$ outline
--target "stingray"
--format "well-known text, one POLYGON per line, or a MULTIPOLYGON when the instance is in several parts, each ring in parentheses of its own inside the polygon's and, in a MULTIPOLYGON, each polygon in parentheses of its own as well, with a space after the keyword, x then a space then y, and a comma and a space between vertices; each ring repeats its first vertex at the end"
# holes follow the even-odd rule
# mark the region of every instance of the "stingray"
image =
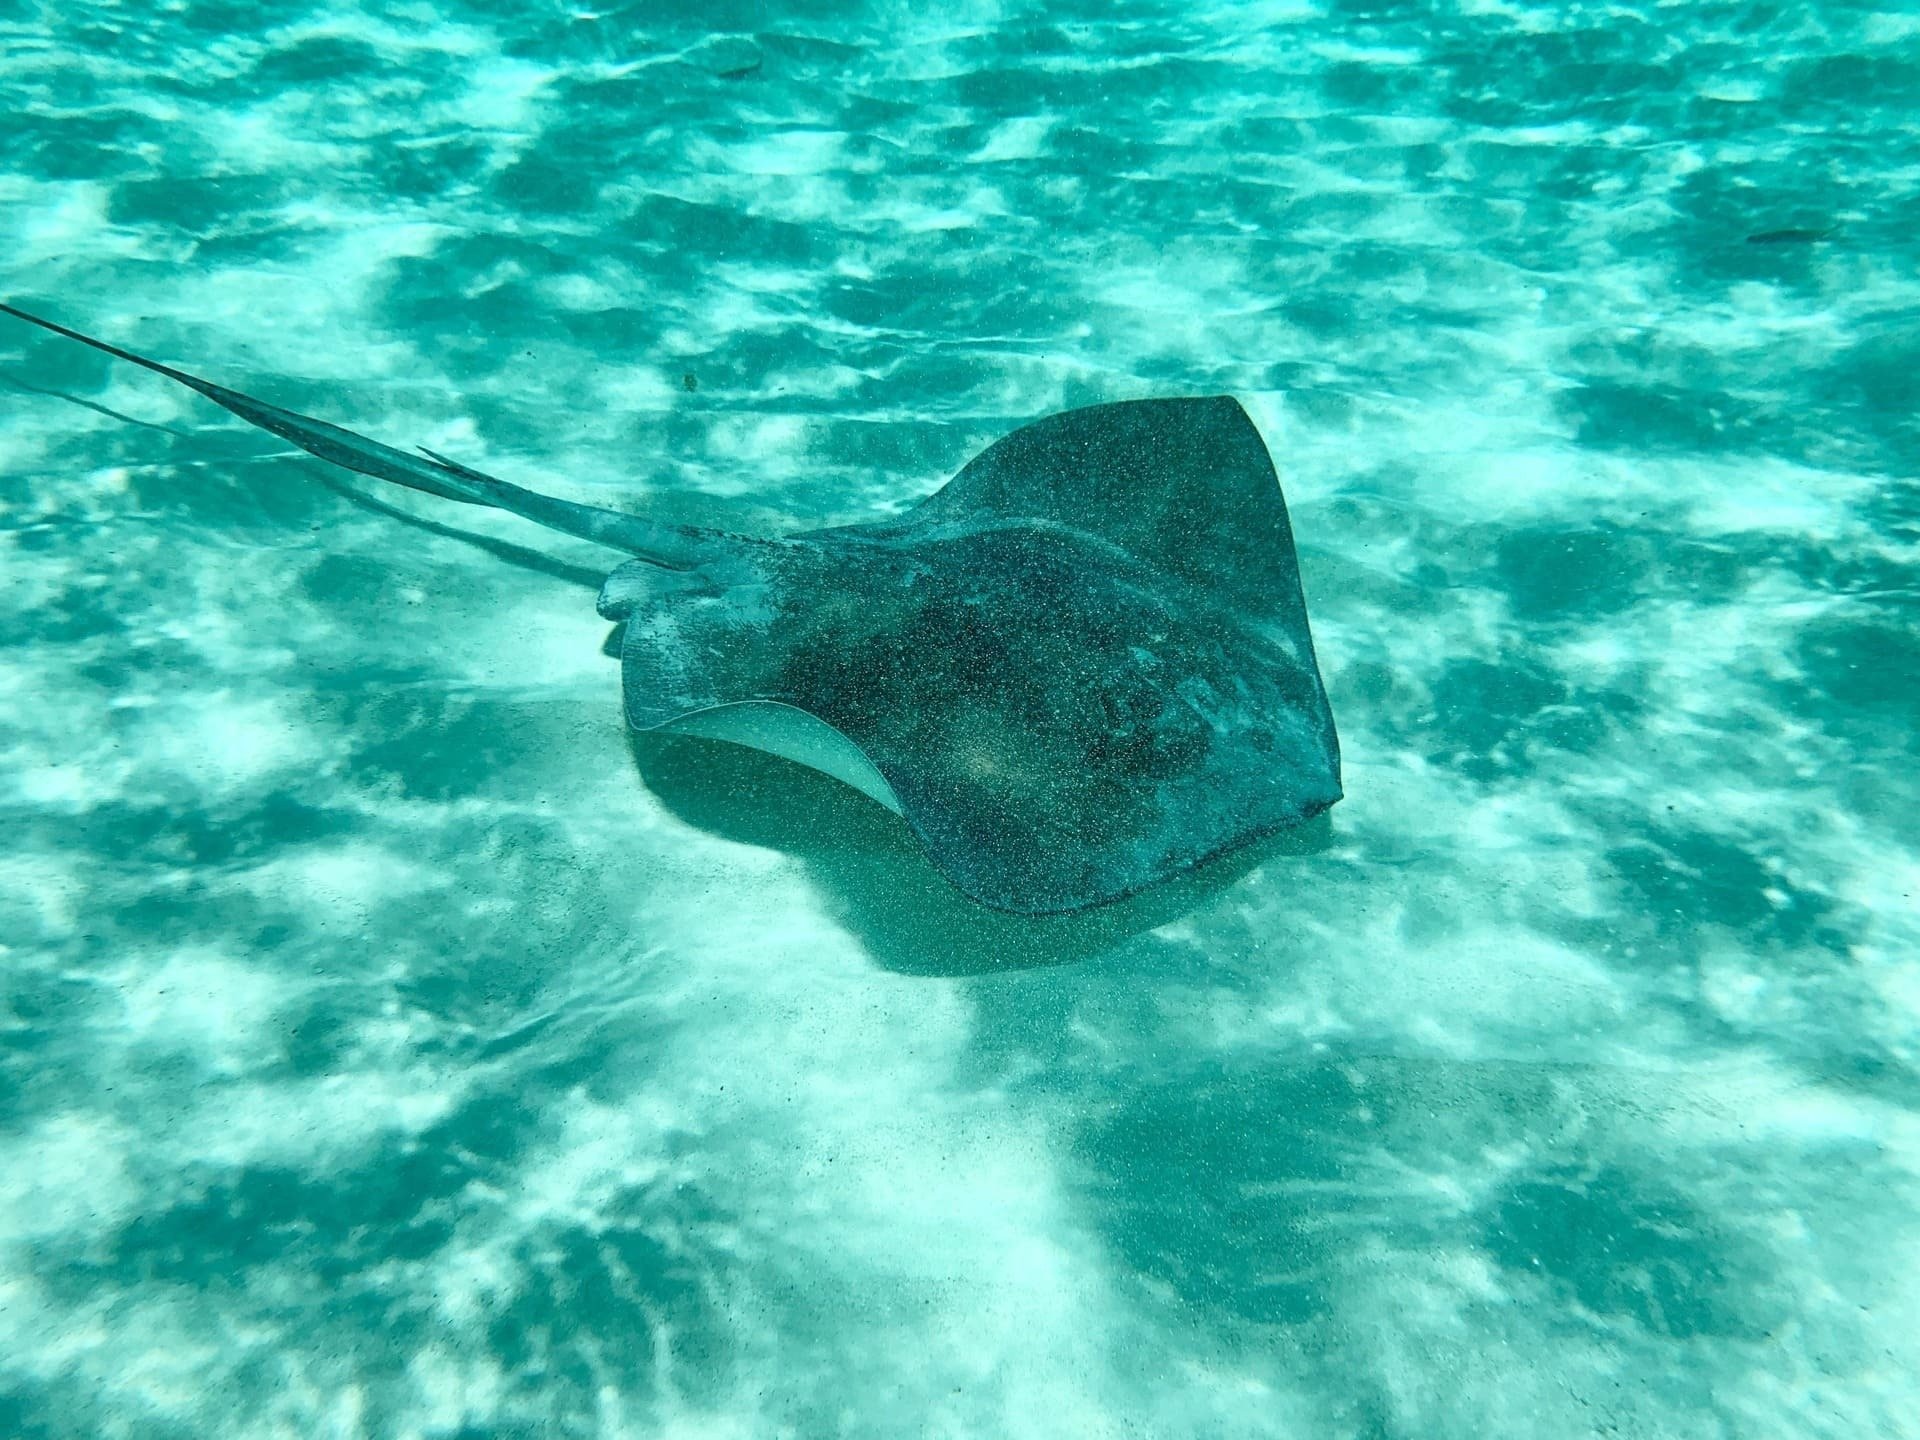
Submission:
POLYGON ((1066 411, 1016 429, 978 454, 943 487, 895 517, 767 539, 676 525, 538 494, 423 448, 417 456, 264 402, 5 305, 0 310, 182 383, 243 419, 333 464, 454 502, 497 508, 625 554, 599 591, 598 613, 624 627, 621 656, 625 718, 634 729, 690 734, 760 748, 839 778, 900 815, 935 866, 966 895, 992 908, 1034 914, 1074 911, 1119 899, 1324 811, 1342 797, 1336 730, 1313 647, 1287 508, 1265 443, 1238 401, 1226 396, 1125 401, 1066 411))

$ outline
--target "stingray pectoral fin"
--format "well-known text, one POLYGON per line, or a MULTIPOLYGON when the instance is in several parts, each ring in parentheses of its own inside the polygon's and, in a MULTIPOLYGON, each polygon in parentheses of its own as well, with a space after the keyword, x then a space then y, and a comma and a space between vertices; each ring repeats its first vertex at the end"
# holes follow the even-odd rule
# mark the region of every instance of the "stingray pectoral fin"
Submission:
POLYGON ((1 312, 162 375, 190 388, 239 417, 334 465, 454 501, 502 509, 552 529, 619 549, 657 566, 689 569, 724 548, 727 539, 712 532, 661 524, 618 512, 572 503, 530 491, 428 452, 422 459, 327 422, 277 407, 0 302, 1 312))
POLYGON ((690 712, 649 728, 657 732, 719 740, 760 750, 825 774, 844 783, 899 815, 904 809, 893 788, 868 755, 842 731, 804 710, 777 702, 751 701, 722 705, 690 712))

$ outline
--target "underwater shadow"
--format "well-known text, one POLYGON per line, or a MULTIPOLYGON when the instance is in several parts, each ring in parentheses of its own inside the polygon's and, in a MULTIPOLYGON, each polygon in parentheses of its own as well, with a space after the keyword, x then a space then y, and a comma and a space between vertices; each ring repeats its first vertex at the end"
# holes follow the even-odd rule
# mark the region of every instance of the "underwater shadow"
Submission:
MULTIPOLYGON (((1069 915, 1029 916, 996 911, 962 895, 933 867, 900 818, 837 780, 797 764, 743 746, 700 738, 628 731, 628 742, 639 778, 676 818, 718 838, 780 851, 802 861, 841 921, 882 967, 896 973, 952 977, 1077 963, 1104 954, 1131 939, 1206 906, 1266 862, 1321 852, 1332 843, 1331 821, 1325 812, 1304 825, 1258 839, 1122 901, 1069 915)), ((537 550, 415 515, 322 472, 319 482, 356 508, 393 519, 420 531, 463 542, 515 566, 597 592, 606 571, 561 561, 537 550)), ((601 652, 617 660, 624 626, 614 626, 601 652)))
POLYGON ((1327 849, 1332 833, 1328 815, 1237 849, 1132 897, 1096 909, 1063 915, 1027 916, 993 910, 964 896, 934 868, 899 817, 834 778, 763 752, 716 740, 629 731, 629 744, 640 779, 675 818, 721 839, 775 850, 801 860, 840 920, 882 968, 900 974, 953 977, 1071 964, 1094 958, 1208 904, 1265 862, 1327 849))
POLYGON ((462 542, 514 566, 598 592, 612 564, 603 569, 571 564, 530 548, 416 515, 379 499, 328 474, 323 467, 312 467, 318 482, 360 510, 387 517, 424 532, 462 542))
POLYGON ((56 398, 123 423, 160 432, 181 439, 193 439, 189 433, 170 426, 138 418, 89 399, 58 389, 43 387, 27 382, 11 372, 0 372, 0 381, 19 391, 51 398, 56 398))

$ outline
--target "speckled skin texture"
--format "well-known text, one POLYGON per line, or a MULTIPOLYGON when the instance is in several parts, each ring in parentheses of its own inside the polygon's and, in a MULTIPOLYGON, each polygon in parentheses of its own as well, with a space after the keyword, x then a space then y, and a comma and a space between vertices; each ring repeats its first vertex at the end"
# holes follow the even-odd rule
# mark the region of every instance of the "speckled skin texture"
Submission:
POLYGON ((901 800, 907 822, 940 869, 973 899, 1023 914, 1068 911, 1118 899, 1244 842, 1317 815, 1340 797, 1338 742, 1309 633, 1285 504, 1259 434, 1236 401, 1222 397, 1091 406, 1028 426, 997 443, 900 522, 824 531, 774 544, 737 543, 691 574, 637 562, 620 570, 602 597, 602 615, 627 622, 623 653, 628 720, 644 730, 706 707, 756 700, 785 702, 827 721, 866 752, 901 800))

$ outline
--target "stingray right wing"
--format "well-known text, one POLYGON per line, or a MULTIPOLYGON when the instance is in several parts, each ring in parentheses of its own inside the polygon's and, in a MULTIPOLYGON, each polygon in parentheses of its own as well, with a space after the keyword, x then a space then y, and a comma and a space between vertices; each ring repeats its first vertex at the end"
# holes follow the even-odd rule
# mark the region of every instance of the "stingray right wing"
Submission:
POLYGON ((1236 399, 1216 396, 1125 401, 1074 409, 1023 426, 990 445, 902 520, 913 525, 971 522, 983 516, 1051 522, 1091 535, 1212 595, 1240 616, 1261 615, 1305 625, 1304 601, 1290 521, 1275 468, 1258 430, 1236 399))

